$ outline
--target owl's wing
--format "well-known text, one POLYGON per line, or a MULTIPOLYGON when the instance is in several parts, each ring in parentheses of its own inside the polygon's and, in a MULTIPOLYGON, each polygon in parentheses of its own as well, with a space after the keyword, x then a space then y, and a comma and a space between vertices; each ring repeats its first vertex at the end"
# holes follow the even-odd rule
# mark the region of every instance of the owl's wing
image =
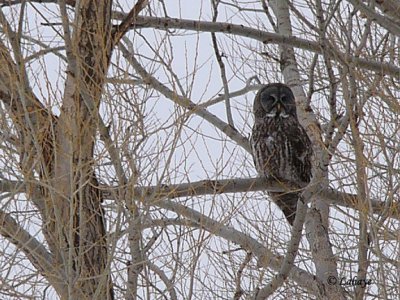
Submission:
POLYGON ((292 160, 293 166, 296 171, 299 178, 302 182, 309 182, 311 178, 311 167, 312 169, 311 163, 313 151, 311 142, 306 132, 302 126, 298 124, 297 128, 288 134, 290 135, 289 140, 292 146, 293 155, 292 160))

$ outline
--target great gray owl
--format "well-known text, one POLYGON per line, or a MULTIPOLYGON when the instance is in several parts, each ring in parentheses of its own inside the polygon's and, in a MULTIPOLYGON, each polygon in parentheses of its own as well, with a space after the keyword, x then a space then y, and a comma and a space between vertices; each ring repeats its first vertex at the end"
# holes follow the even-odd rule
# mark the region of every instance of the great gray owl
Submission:
MULTIPOLYGON (((252 131, 251 141, 252 151, 255 167, 260 175, 278 181, 288 181, 300 184, 309 182, 311 177, 311 167, 312 145, 304 129, 298 121, 294 96, 290 88, 284 84, 280 83, 272 83, 261 88, 255 97, 253 111, 254 111, 255 121, 252 131)), ((280 208, 283 212, 288 222, 293 226, 298 199, 301 192, 296 192, 278 193, 274 192, 269 194, 272 199, 280 208)))

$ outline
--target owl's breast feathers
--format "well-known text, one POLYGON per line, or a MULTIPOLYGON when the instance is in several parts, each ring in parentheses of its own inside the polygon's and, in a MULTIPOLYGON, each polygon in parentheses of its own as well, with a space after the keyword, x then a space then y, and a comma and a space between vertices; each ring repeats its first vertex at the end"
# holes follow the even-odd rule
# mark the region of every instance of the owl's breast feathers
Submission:
POLYGON ((251 142, 252 146, 254 163, 259 174, 272 179, 290 181, 296 183, 309 183, 311 176, 311 167, 312 145, 304 129, 293 115, 286 118, 265 118, 256 120, 252 132, 251 142))

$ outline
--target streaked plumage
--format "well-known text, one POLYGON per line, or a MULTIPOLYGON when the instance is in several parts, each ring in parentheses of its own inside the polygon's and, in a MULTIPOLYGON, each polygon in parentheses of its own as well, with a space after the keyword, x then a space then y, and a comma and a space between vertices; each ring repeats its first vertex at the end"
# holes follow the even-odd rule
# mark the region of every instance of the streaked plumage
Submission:
MULTIPOLYGON (((309 182, 311 177, 311 167, 312 145, 304 129, 300 124, 297 118, 295 101, 293 93, 288 86, 280 83, 274 83, 265 86, 258 92, 255 98, 253 110, 255 117, 255 122, 252 131, 251 143, 253 157, 256 169, 261 176, 280 181, 288 181, 300 184, 309 182)), ((289 223, 293 226, 299 192, 293 192, 291 193, 270 193, 272 200, 280 207, 289 223)))

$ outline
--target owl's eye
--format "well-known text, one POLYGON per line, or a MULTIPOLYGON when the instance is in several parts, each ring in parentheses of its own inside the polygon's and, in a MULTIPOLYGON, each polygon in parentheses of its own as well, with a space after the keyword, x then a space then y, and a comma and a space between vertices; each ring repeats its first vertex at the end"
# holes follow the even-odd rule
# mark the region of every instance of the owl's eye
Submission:
POLYGON ((268 102, 274 102, 275 100, 276 99, 272 96, 268 96, 267 99, 268 102))
POLYGON ((282 96, 281 99, 281 101, 286 102, 288 99, 288 97, 286 96, 282 96))

